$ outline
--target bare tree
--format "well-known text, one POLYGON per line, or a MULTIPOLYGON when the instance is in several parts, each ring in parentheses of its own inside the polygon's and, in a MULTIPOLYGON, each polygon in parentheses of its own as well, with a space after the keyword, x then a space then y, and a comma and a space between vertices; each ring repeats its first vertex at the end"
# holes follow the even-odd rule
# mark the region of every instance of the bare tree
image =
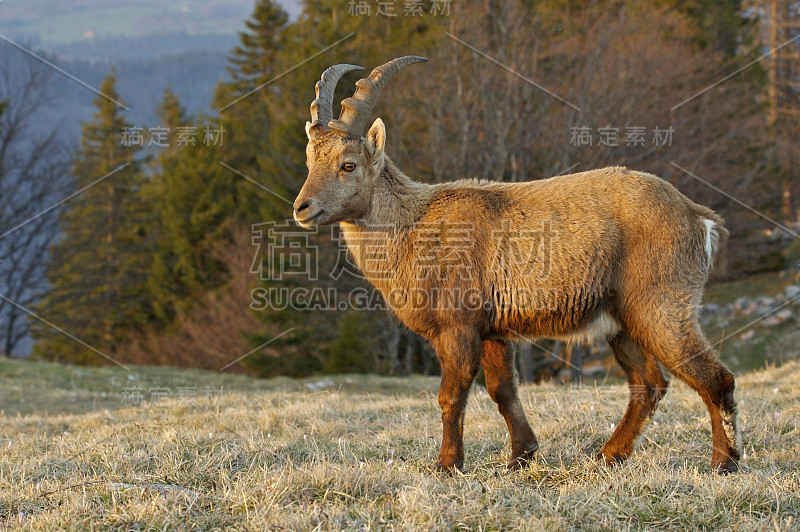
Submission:
POLYGON ((24 341, 30 330, 29 318, 21 307, 28 308, 40 298, 46 286, 45 275, 46 249, 58 233, 56 208, 45 213, 68 194, 69 180, 66 174, 69 154, 65 141, 59 137, 57 128, 49 124, 45 125, 47 107, 53 103, 52 88, 52 70, 43 64, 4 44, 0 49, 0 137, 0 293, 3 297, 0 301, 0 355, 23 354, 24 341))
MULTIPOLYGON (((400 102, 382 113, 413 134, 390 136, 391 150, 411 174, 435 183, 471 176, 506 181, 524 181, 550 177, 568 170, 575 172, 611 165, 622 165, 664 176, 695 200, 719 208, 738 237, 752 229, 755 220, 721 194, 673 166, 673 162, 734 195, 753 198, 753 178, 761 168, 757 152, 765 143, 763 113, 757 108, 758 88, 743 77, 703 92, 733 69, 719 52, 697 49, 690 23, 683 14, 665 7, 644 12, 621 5, 611 10, 605 3, 580 11, 514 2, 488 2, 455 11, 450 21, 449 36, 429 56, 438 69, 436 77, 423 70, 409 71, 407 76, 396 81, 400 102), (421 156, 412 149, 420 145, 413 115, 426 117, 427 139, 421 156), (574 141, 573 133, 585 129, 592 138, 590 145, 574 141), (601 129, 610 135, 601 139, 601 129)), ((551 365, 554 359, 539 349, 521 345, 518 352, 522 380, 532 380, 541 367, 551 365)), ((730 251, 732 268, 747 268, 746 246, 733 244, 730 251)), ((579 363, 572 363, 573 376, 577 377, 579 363)))
MULTIPOLYGON (((429 56, 439 71, 436 76, 414 70, 393 89, 401 96, 396 108, 383 112, 411 134, 388 140, 397 160, 414 175, 436 183, 470 176, 510 182, 546 178, 570 170, 574 172, 618 164, 664 176, 693 199, 720 210, 732 232, 741 236, 762 223, 702 182, 673 166, 674 162, 712 184, 739 197, 747 197, 757 205, 775 200, 759 189, 755 177, 764 167, 759 152, 767 147, 763 110, 758 105, 761 89, 749 70, 721 84, 713 85, 741 65, 712 50, 698 50, 690 20, 666 6, 644 12, 623 3, 614 8, 597 4, 580 11, 514 2, 486 2, 468 9, 455 9, 448 36, 429 56), (411 153, 421 129, 428 135, 422 154, 411 153), (583 129, 592 137, 591 144, 576 142, 573 135, 583 129), (425 117, 427 126, 421 126, 400 112, 425 117)), ((746 269, 747 254, 737 239, 731 246, 731 269, 746 269)))

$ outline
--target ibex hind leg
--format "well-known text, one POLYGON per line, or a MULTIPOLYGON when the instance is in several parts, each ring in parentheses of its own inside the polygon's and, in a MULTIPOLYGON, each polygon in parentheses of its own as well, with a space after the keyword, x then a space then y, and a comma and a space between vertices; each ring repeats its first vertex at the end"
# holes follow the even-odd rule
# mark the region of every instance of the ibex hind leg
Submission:
POLYGON ((646 426, 655 410, 660 399, 666 392, 669 382, 665 379, 658 360, 652 355, 642 350, 626 332, 620 332, 608 341, 613 351, 615 358, 625 373, 629 387, 629 400, 626 412, 612 435, 595 458, 609 464, 617 463, 626 459, 632 451, 640 434, 646 426))
POLYGON ((522 467, 527 463, 538 448, 538 442, 526 418, 518 393, 513 352, 508 351, 506 344, 501 341, 488 340, 481 343, 483 348, 481 362, 484 371, 488 394, 497 403, 499 411, 506 421, 511 438, 512 452, 508 465, 512 469, 522 467))
POLYGON ((716 353, 705 338, 696 320, 682 322, 678 321, 674 329, 667 334, 655 334, 651 331, 647 340, 647 345, 657 346, 654 352, 663 365, 673 374, 694 389, 700 396, 706 405, 710 414, 713 446, 712 459, 712 468, 717 472, 723 474, 737 471, 740 457, 736 407, 734 397, 735 377, 716 357, 716 353))

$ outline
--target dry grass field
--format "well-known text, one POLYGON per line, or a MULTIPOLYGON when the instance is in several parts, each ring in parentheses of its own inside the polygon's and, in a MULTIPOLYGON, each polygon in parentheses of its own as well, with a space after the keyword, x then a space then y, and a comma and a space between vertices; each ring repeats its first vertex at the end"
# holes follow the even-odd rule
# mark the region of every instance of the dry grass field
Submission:
POLYGON ((625 385, 600 383, 574 388, 547 384, 523 386, 523 402, 542 446, 533 462, 522 471, 510 472, 503 468, 509 448, 505 425, 483 388, 476 386, 469 402, 465 431, 467 462, 465 473, 450 477, 430 472, 441 435, 434 377, 399 379, 365 376, 346 376, 303 381, 261 381, 244 377, 156 368, 135 368, 131 374, 112 368, 79 369, 51 364, 2 360, 0 364, 0 529, 51 530, 673 530, 800 530, 800 363, 794 362, 739 376, 737 389, 745 453, 739 474, 721 478, 709 472, 711 444, 708 416, 698 396, 675 380, 633 457, 620 467, 608 468, 591 459, 621 417, 626 401, 625 385))

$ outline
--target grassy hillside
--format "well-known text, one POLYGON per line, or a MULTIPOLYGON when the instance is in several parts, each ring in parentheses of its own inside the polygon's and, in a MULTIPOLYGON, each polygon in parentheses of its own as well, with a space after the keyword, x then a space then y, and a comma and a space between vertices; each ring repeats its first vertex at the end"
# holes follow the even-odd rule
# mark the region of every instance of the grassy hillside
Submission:
POLYGON ((742 375, 738 387, 745 452, 741 473, 723 479, 708 472, 711 447, 708 416, 698 397, 679 382, 673 384, 631 461, 611 470, 590 459, 621 417, 627 392, 621 384, 574 389, 544 384, 523 387, 523 402, 542 445, 534 462, 519 473, 503 469, 509 447, 504 423, 483 389, 477 386, 470 399, 465 429, 467 460, 466 473, 452 478, 431 473, 428 466, 436 456, 441 433, 434 378, 401 379, 347 376, 296 381, 286 379, 265 381, 206 372, 138 368, 130 375, 116 368, 89 369, 0 360, 0 525, 35 530, 109 528, 140 530, 233 529, 246 530, 349 529, 488 530, 511 529, 584 530, 673 529, 796 530, 800 517, 800 456, 800 362, 742 375), (130 383, 142 390, 143 404, 130 405, 130 383), (174 396, 158 401, 153 390, 172 389, 174 396), (178 396, 177 389, 196 389, 178 396))

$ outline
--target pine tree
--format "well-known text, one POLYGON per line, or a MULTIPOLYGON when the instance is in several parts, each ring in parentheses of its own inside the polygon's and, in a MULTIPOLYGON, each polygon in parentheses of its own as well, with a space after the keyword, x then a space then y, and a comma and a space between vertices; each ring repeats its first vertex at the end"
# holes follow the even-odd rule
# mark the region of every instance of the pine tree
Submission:
MULTIPOLYGON (((116 78, 113 71, 101 85, 101 94, 94 101, 97 110, 92 121, 83 125, 81 145, 75 156, 72 171, 77 189, 86 189, 65 205, 60 217, 62 236, 50 246, 48 269, 49 292, 36 309, 38 313, 72 335, 111 356, 120 342, 151 319, 152 314, 145 285, 149 266, 145 244, 146 230, 150 221, 140 194, 144 179, 138 160, 139 146, 124 146, 123 137, 129 127, 115 101, 121 100, 116 90, 116 78)), ((97 354, 40 322, 33 331, 37 344, 34 352, 42 358, 91 364, 103 362, 97 354)))
POLYGON ((247 187, 253 186, 220 164, 231 159, 229 131, 223 124, 223 136, 217 144, 204 141, 205 128, 216 128, 209 116, 188 117, 178 98, 171 90, 167 89, 157 109, 161 122, 175 132, 183 131, 188 139, 194 138, 194 142, 185 140, 179 146, 177 139, 155 159, 152 181, 147 186, 145 195, 157 220, 157 231, 150 240, 152 251, 152 274, 148 282, 155 311, 161 325, 169 324, 179 308, 190 307, 200 294, 222 285, 226 279, 225 267, 215 255, 218 249, 231 241, 233 228, 246 216, 242 212, 255 207, 246 204, 246 197, 255 196, 247 187))
POLYGON ((162 125, 167 128, 169 132, 175 135, 176 141, 172 142, 163 150, 158 158, 159 163, 163 169, 170 159, 174 158, 175 153, 182 145, 187 143, 186 139, 179 144, 177 139, 180 128, 186 127, 188 118, 186 110, 181 104, 178 96, 173 91, 169 86, 165 89, 162 101, 157 105, 156 114, 159 118, 162 125))
MULTIPOLYGON (((234 50, 230 59, 231 65, 228 70, 233 79, 233 83, 240 95, 264 84, 278 74, 275 57, 284 47, 284 31, 288 24, 288 16, 281 6, 271 0, 257 0, 252 16, 244 22, 247 30, 239 33, 240 43, 234 50)), ((266 95, 273 87, 262 87, 262 95, 266 95)))
MULTIPOLYGON (((282 198, 291 199, 303 167, 303 124, 293 106, 293 90, 297 72, 274 81, 278 75, 293 66, 294 60, 289 43, 293 44, 287 22, 288 18, 280 6, 269 0, 259 0, 246 26, 248 31, 240 33, 240 44, 233 52, 229 69, 233 82, 221 84, 214 100, 221 109, 220 120, 231 133, 231 146, 226 163, 259 182, 264 189, 239 177, 241 187, 237 205, 239 224, 250 226, 260 223, 291 218, 291 204, 282 198), (232 100, 237 103, 226 107, 232 100)), ((304 334, 290 334, 280 339, 281 351, 287 355, 276 359, 266 354, 257 353, 245 362, 248 368, 262 375, 285 374, 302 375, 320 368, 320 360, 314 351, 305 349, 304 334)), ((306 316, 291 309, 277 310, 266 309, 258 314, 264 324, 263 330, 247 334, 255 347, 296 325, 306 316)), ((264 287, 286 284, 254 276, 253 281, 264 287)))
MULTIPOLYGON (((306 138, 303 127, 309 116, 309 105, 314 96, 314 86, 323 70, 334 63, 356 63, 369 68, 366 72, 349 74, 338 86, 335 99, 339 101, 353 94, 353 83, 373 67, 391 58, 408 53, 412 41, 414 53, 424 53, 425 46, 433 44, 433 34, 441 35, 442 29, 433 26, 445 23, 433 17, 355 17, 347 15, 347 5, 331 0, 308 0, 299 19, 287 27, 282 34, 284 43, 278 51, 252 49, 253 57, 269 57, 278 67, 272 70, 278 74, 302 63, 302 67, 277 80, 263 98, 248 97, 231 108, 237 110, 232 115, 245 118, 238 124, 237 142, 244 137, 249 145, 247 152, 258 155, 252 163, 255 171, 270 188, 287 198, 294 198, 308 173, 304 165, 306 138), (326 53, 309 61, 320 50, 340 40, 351 33, 355 34, 326 53)), ((247 368, 262 375, 287 374, 296 375, 316 371, 376 371, 374 345, 353 346, 359 331, 371 330, 367 337, 375 337, 376 319, 371 311, 342 313, 338 307, 319 311, 297 308, 260 311, 259 316, 264 324, 264 332, 250 335, 254 348, 293 326, 295 331, 281 338, 282 358, 256 352, 245 361, 247 368), (333 349, 327 362, 322 352, 327 344, 333 349)), ((329 228, 321 228, 316 236, 309 236, 309 246, 316 250, 317 280, 301 279, 262 280, 260 288, 300 289, 334 289, 345 299, 353 288, 363 286, 359 278, 347 275, 335 279, 329 275, 345 254, 331 242, 329 228)), ((263 201, 260 211, 264 221, 290 219, 292 207, 268 194, 261 193, 258 198, 263 201)), ((383 118, 390 114, 384 106, 381 111, 383 118)))
POLYGON ((283 33, 289 18, 277 3, 259 0, 240 37, 241 43, 232 53, 230 71, 232 80, 219 83, 211 108, 221 109, 218 117, 205 116, 187 117, 177 96, 168 88, 156 111, 162 124, 174 132, 179 127, 194 127, 199 133, 196 143, 179 147, 174 144, 162 151, 154 161, 152 182, 147 186, 146 196, 158 221, 158 234, 149 240, 152 249, 151 274, 148 285, 159 325, 169 325, 181 309, 189 308, 207 291, 222 287, 229 276, 223 259, 216 254, 230 241, 236 228, 287 215, 287 205, 274 194, 268 194, 240 174, 262 183, 278 195, 289 196, 289 192, 280 189, 261 168, 258 160, 268 160, 275 121, 273 85, 266 85, 259 90, 253 90, 271 79, 279 69, 275 57, 283 48, 283 33), (224 142, 210 146, 201 141, 205 127, 217 128, 223 132, 224 142))
POLYGON ((186 224, 180 222, 186 218, 186 204, 184 200, 189 185, 177 171, 185 158, 184 151, 197 142, 195 136, 187 135, 192 141, 182 141, 182 145, 178 146, 179 131, 190 127, 187 115, 177 95, 168 86, 156 111, 162 125, 172 132, 174 140, 153 159, 153 178, 145 188, 144 195, 150 205, 158 222, 156 231, 151 232, 148 245, 152 250, 152 263, 148 286, 153 299, 154 311, 160 322, 167 323, 173 318, 176 305, 187 296, 189 288, 197 284, 197 274, 192 257, 191 244, 187 243, 186 224))

